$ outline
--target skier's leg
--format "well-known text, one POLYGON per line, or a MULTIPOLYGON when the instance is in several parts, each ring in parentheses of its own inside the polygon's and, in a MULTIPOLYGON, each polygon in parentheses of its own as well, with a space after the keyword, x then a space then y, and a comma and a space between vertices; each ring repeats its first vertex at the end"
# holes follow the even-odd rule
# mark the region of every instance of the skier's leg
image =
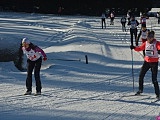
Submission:
POLYGON ((37 92, 41 92, 42 86, 41 85, 40 74, 41 64, 42 62, 42 58, 39 58, 36 62, 34 71, 34 75, 36 83, 36 90, 37 92))
POLYGON ((111 25, 113 25, 113 18, 111 18, 111 25))
POLYGON ((139 91, 143 92, 143 89, 144 77, 146 73, 150 68, 149 63, 145 62, 144 62, 141 68, 141 70, 139 76, 139 91))
POLYGON ((124 24, 122 22, 122 30, 124 33, 124 24))
POLYGON ((155 92, 156 95, 159 96, 159 87, 157 79, 158 66, 158 62, 154 62, 156 63, 151 63, 151 67, 152 77, 152 82, 154 86, 155 92))
POLYGON ((134 30, 130 29, 131 40, 131 44, 133 47, 133 31, 134 30))
POLYGON ((103 19, 101 19, 101 20, 102 30, 103 28, 103 19))
POLYGON ((123 22, 123 33, 125 30, 125 24, 123 22))
POLYGON ((27 72, 26 85, 27 91, 32 91, 32 74, 34 66, 35 65, 34 62, 33 62, 29 60, 27 60, 27 72))
POLYGON ((137 33, 137 29, 134 30, 135 42, 136 46, 138 46, 137 33))
POLYGON ((112 25, 114 25, 114 17, 113 20, 112 25))
POLYGON ((104 20, 104 25, 106 29, 106 20, 104 20))
POLYGON ((127 23, 124 23, 124 28, 126 32, 126 28, 125 24, 127 23))

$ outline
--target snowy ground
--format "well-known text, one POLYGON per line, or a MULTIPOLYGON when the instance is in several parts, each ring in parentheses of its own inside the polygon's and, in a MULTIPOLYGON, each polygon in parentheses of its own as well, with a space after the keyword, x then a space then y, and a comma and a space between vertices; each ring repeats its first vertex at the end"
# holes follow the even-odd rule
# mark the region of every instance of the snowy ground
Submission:
MULTIPOLYGON (((134 93, 133 91, 132 60, 131 51, 129 48, 129 32, 122 32, 120 22, 120 18, 116 18, 114 26, 110 26, 108 19, 107 29, 101 29, 100 18, 96 17, 80 16, 61 16, 37 14, 13 13, 0 13, 0 37, 7 36, 20 38, 27 37, 34 43, 41 47, 47 53, 48 61, 42 63, 41 78, 43 87, 41 96, 23 96, 23 94, 26 90, 25 85, 26 72, 21 72, 17 70, 12 62, 0 62, 0 119, 5 120, 75 120, 153 120, 160 113, 160 102, 151 103, 155 98, 154 90, 151 81, 151 77, 150 70, 145 77, 144 92, 144 96, 136 97, 121 97, 126 94, 128 95, 133 94, 137 91, 139 70, 143 62, 143 59, 140 52, 133 52, 133 63, 135 86, 134 93), (89 64, 86 64, 85 55, 88 55, 89 64), (58 59, 63 59, 76 60, 74 61, 63 61, 58 59)), ((150 18, 147 23, 149 28, 155 30, 157 39, 160 39, 160 33, 158 32, 160 28, 155 18, 150 18)), ((35 83, 33 78, 33 92, 35 92, 35 83)), ((160 73, 157 78, 160 79, 160 73)), ((18 42, 21 39, 17 39, 18 42)))

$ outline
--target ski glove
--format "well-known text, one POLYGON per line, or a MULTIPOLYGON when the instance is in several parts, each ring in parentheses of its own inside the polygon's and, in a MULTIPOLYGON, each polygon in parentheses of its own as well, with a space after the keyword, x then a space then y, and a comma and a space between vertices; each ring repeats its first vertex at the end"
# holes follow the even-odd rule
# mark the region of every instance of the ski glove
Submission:
POLYGON ((135 48, 135 46, 131 45, 130 48, 131 50, 135 48))
POLYGON ((47 59, 47 57, 44 57, 43 60, 46 61, 47 59))

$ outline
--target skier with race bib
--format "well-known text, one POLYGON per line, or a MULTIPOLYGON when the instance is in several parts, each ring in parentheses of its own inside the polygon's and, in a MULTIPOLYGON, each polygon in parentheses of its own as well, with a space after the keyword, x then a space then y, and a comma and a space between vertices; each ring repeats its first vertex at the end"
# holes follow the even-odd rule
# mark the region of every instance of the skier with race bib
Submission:
POLYGON ((140 19, 141 28, 142 26, 146 26, 147 19, 150 19, 144 14, 143 14, 140 19))
MULTIPOLYGON (((139 24, 139 22, 134 18, 136 17, 132 16, 130 22, 129 20, 128 24, 130 27, 131 43, 132 47, 133 45, 133 34, 135 38, 135 43, 137 43, 136 41, 137 39, 137 27, 139 24)), ((136 45, 137 45, 138 44, 136 44, 136 45)))
POLYGON ((40 74, 40 70, 42 62, 42 58, 43 56, 43 60, 46 61, 47 59, 47 57, 45 53, 42 49, 30 42, 27 38, 23 38, 22 41, 22 49, 25 54, 26 54, 27 58, 27 71, 26 86, 27 90, 25 94, 23 95, 31 95, 32 91, 32 73, 34 68, 34 75, 36 83, 36 94, 34 95, 40 95, 41 93, 42 86, 41 85, 40 74))
POLYGON ((114 25, 114 20, 115 16, 113 12, 111 12, 110 15, 110 25, 114 25))
POLYGON ((158 50, 160 50, 160 42, 158 41, 154 38, 155 34, 154 31, 149 31, 147 37, 147 41, 145 42, 140 46, 135 46, 131 45, 130 48, 135 50, 136 51, 141 51, 145 50, 145 53, 144 62, 141 68, 141 70, 139 76, 139 91, 134 95, 139 95, 143 93, 143 87, 144 79, 145 75, 149 69, 151 69, 152 75, 152 83, 153 83, 156 96, 157 99, 160 99, 159 92, 159 85, 157 80, 158 68, 158 63, 159 59, 158 54, 158 50))
MULTIPOLYGON (((143 43, 147 41, 147 35, 150 30, 146 28, 146 25, 142 25, 142 27, 139 33, 136 41, 136 45, 138 46, 139 39, 141 36, 141 42, 143 43)), ((145 55, 145 50, 143 50, 143 55, 145 55)))
POLYGON ((124 15, 121 19, 121 21, 120 21, 122 26, 122 30, 123 32, 126 31, 126 17, 124 15))
POLYGON ((101 21, 102 29, 105 28, 106 28, 106 17, 105 13, 102 13, 101 17, 101 21))

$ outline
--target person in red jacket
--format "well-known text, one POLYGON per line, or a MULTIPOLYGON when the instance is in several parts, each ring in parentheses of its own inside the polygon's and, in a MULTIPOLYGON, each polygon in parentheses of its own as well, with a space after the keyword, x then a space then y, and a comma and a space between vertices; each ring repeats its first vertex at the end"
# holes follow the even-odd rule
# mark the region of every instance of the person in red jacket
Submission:
POLYGON ((159 92, 159 85, 157 80, 158 68, 158 61, 159 59, 158 54, 158 50, 160 50, 160 42, 158 41, 154 38, 155 34, 155 32, 153 31, 149 31, 147 37, 147 41, 145 42, 140 46, 135 46, 131 45, 130 48, 135 50, 136 51, 141 51, 145 50, 145 53, 144 62, 141 69, 139 76, 139 91, 134 95, 141 95, 139 94, 143 93, 143 89, 144 77, 146 73, 149 69, 151 69, 152 75, 152 82, 154 86, 156 97, 158 99, 160 99, 159 92))

